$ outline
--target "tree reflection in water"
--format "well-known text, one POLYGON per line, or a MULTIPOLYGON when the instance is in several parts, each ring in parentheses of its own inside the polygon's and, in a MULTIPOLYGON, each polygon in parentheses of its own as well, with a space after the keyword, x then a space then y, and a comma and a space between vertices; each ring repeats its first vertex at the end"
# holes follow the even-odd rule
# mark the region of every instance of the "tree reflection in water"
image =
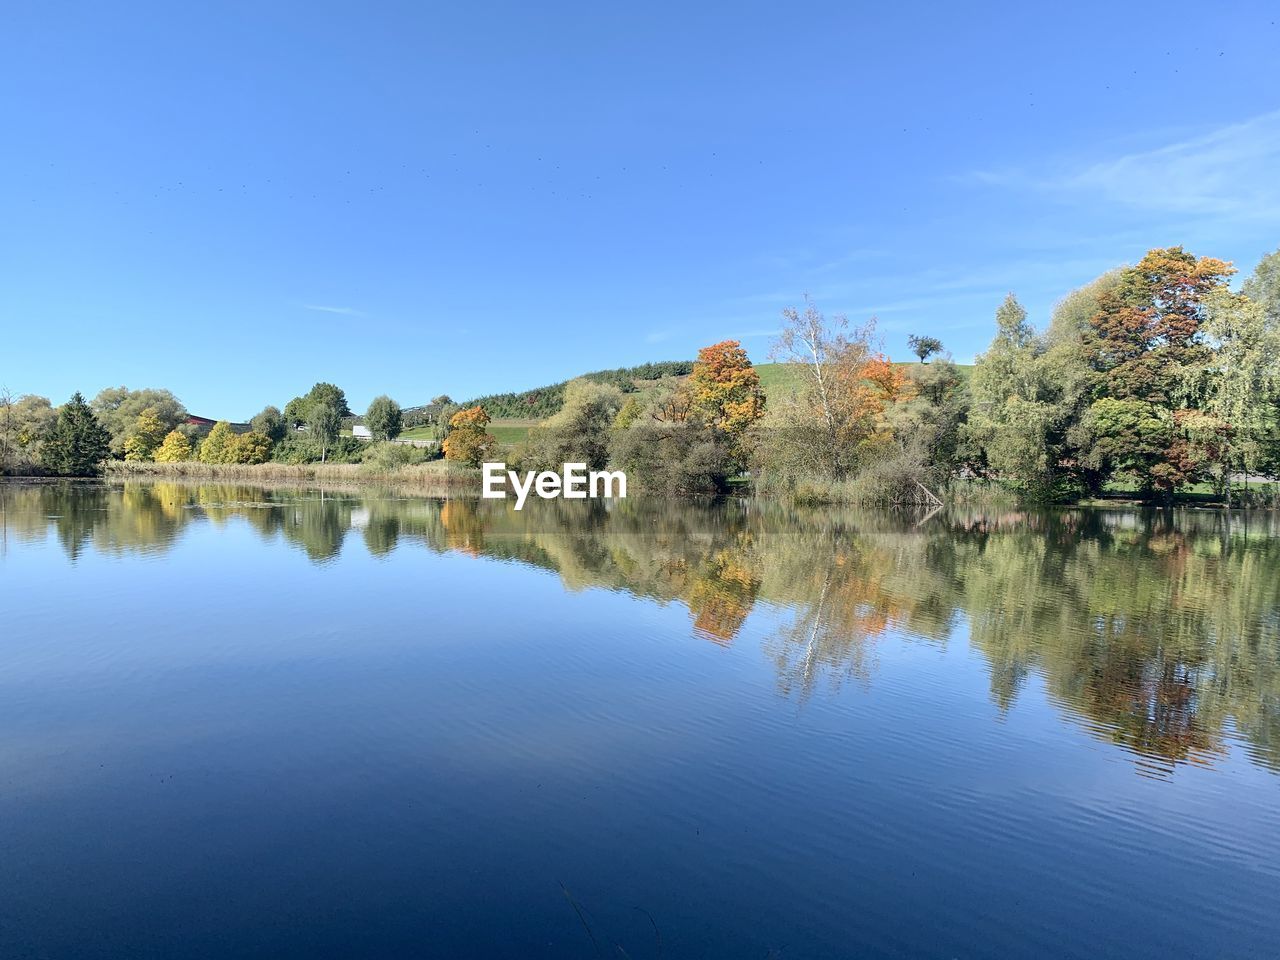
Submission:
POLYGON ((694 635, 728 646, 738 637, 757 603, 782 610, 785 625, 763 641, 783 695, 801 698, 850 678, 874 683, 877 640, 891 633, 939 644, 964 638, 986 659, 993 702, 1007 711, 1031 676, 1041 676, 1051 699, 1073 723, 1134 753, 1159 771, 1183 762, 1211 763, 1234 730, 1256 762, 1280 772, 1280 525, 1275 517, 1204 511, 1157 512, 1093 509, 993 512, 948 510, 918 525, 919 516, 837 509, 790 510, 773 503, 643 501, 536 502, 516 513, 505 503, 399 497, 375 492, 346 493, 158 483, 154 484, 0 486, 5 539, 34 540, 53 536, 73 561, 88 550, 111 555, 164 552, 193 524, 247 524, 266 540, 282 539, 323 564, 358 539, 374 557, 412 548, 513 560, 555 572, 569 591, 601 587, 688 607, 694 635))

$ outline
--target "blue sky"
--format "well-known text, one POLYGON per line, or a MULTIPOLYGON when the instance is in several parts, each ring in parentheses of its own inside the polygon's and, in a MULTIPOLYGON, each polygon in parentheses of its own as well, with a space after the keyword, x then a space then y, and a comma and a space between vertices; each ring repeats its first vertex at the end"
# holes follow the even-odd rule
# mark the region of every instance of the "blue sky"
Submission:
POLYGON ((880 4, 768 4, 76 3, 8 1, 0 41, 0 327, 0 385, 61 399, 111 385, 170 387, 197 413, 241 419, 327 379, 342 385, 357 409, 383 391, 406 403, 538 385, 592 369, 692 356, 699 346, 733 336, 764 361, 780 310, 810 292, 824 310, 861 321, 875 315, 889 355, 903 357, 909 332, 935 333, 961 361, 984 348, 998 301, 1012 289, 1040 323, 1066 291, 1153 246, 1178 244, 1249 268, 1280 243, 1280 93, 1275 71, 1280 13, 1266 3, 880 4))

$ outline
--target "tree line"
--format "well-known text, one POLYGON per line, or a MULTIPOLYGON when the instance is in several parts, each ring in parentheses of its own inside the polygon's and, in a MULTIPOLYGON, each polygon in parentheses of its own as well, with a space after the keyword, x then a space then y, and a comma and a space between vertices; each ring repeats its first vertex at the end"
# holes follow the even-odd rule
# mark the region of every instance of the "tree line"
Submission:
MULTIPOLYGON (((716 491, 747 480, 757 492, 810 500, 891 503, 928 501, 957 484, 988 480, 1033 500, 1068 500, 1118 488, 1164 502, 1189 484, 1206 483, 1229 501, 1233 478, 1280 474, 1280 251, 1269 254, 1234 291, 1231 264, 1174 247, 1149 251, 1137 264, 1109 272, 1063 298, 1044 327, 1036 328, 1013 293, 996 309, 994 338, 969 373, 954 363, 937 337, 914 334, 909 341, 919 363, 891 363, 879 345, 874 322, 854 326, 843 316, 827 317, 811 300, 785 311, 772 353, 787 383, 767 398, 758 373, 738 341, 728 340, 702 348, 693 363, 673 362, 596 373, 565 384, 458 405, 445 395, 406 413, 389 397, 377 397, 362 418, 375 439, 394 439, 406 425, 435 424, 445 458, 474 467, 501 454, 518 469, 559 469, 565 461, 626 470, 635 489, 678 493, 716 491), (549 409, 523 441, 504 451, 489 428, 495 414, 509 415, 549 409)), ((280 410, 270 405, 241 428, 222 422, 206 434, 185 422, 186 411, 168 390, 104 390, 89 405, 78 395, 56 412, 45 398, 23 397, 0 408, 0 452, 8 469, 24 459, 56 473, 92 473, 104 457, 237 463, 347 461, 392 454, 343 434, 354 418, 341 388, 319 382, 280 410)))
MULTIPOLYGON (((464 402, 461 406, 465 408, 483 407, 490 418, 528 419, 550 417, 560 410, 564 403, 568 381, 522 391, 488 395, 464 402)), ((657 381, 667 377, 678 377, 688 375, 694 365, 689 361, 659 361, 628 367, 587 373, 578 378, 594 383, 614 386, 624 394, 638 391, 637 382, 657 381)))
POLYGON ((243 425, 220 420, 210 426, 191 415, 169 389, 106 388, 88 402, 79 392, 56 409, 46 397, 27 395, 16 399, 0 393, 0 473, 85 477, 99 474, 106 459, 140 462, 227 464, 334 462, 359 462, 373 459, 409 463, 421 457, 412 447, 388 451, 386 442, 397 438, 404 428, 401 405, 386 395, 373 399, 363 417, 355 417, 340 387, 319 381, 307 393, 289 400, 283 411, 270 404, 243 425), (349 430, 358 420, 368 427, 373 443, 358 441, 349 430))
MULTIPOLYGON (((1176 248, 1151 250, 1138 264, 1110 271, 1061 300, 1044 330, 1036 329, 1013 293, 995 311, 995 336, 967 376, 934 336, 910 337, 917 364, 892 364, 879 347, 873 322, 855 327, 843 316, 826 317, 812 301, 786 311, 773 351, 792 387, 766 399, 758 374, 737 340, 703 347, 686 378, 666 377, 650 389, 625 394, 614 385, 583 379, 567 383, 561 407, 509 454, 522 469, 555 469, 565 461, 627 469, 635 486, 669 492, 710 491, 747 476, 757 492, 786 494, 800 499, 872 502, 930 502, 937 492, 963 482, 990 481, 1035 501, 1070 500, 1116 487, 1164 502, 1189 484, 1205 483, 1229 499, 1232 478, 1280 473, 1280 251, 1266 256, 1237 292, 1230 289, 1231 264, 1176 248)), ((481 403, 454 414, 445 454, 474 465, 494 456, 498 441, 485 431, 491 413, 481 403)))

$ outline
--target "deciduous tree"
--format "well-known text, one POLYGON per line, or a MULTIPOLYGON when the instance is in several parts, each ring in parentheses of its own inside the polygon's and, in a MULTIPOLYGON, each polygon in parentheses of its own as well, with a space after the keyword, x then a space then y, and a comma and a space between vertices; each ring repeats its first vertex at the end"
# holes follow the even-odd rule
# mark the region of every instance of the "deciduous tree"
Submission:
POLYGON ((739 341, 727 340, 700 349, 689 379, 692 404, 712 427, 726 434, 735 447, 740 447, 744 436, 764 414, 765 400, 758 375, 739 341))
POLYGON ((308 413, 307 426, 312 441, 319 447, 321 462, 326 462, 328 452, 338 437, 341 426, 341 416, 339 409, 327 402, 320 402, 312 405, 308 413))
POLYGON ((320 406, 329 406, 335 410, 339 419, 352 415, 344 392, 334 384, 318 381, 304 396, 296 397, 287 404, 284 413, 287 420, 295 427, 308 425, 313 411, 320 406))
POLYGON ((517 459, 524 469, 547 470, 560 470, 565 463, 585 463, 589 469, 602 469, 608 464, 611 430, 622 406, 622 393, 616 386, 579 379, 566 384, 564 405, 561 410, 534 429, 520 449, 517 459))
POLYGON ((155 452, 154 456, 155 462, 166 463, 184 462, 192 460, 193 450, 191 442, 183 433, 174 430, 169 432, 155 452))
POLYGON ((388 396, 382 395, 372 400, 365 416, 365 422, 374 440, 393 440, 402 432, 403 418, 401 406, 388 396))
POLYGON ((485 431, 490 419, 482 406, 476 406, 455 412, 449 420, 450 431, 442 443, 445 459, 477 467, 490 458, 497 445, 496 438, 485 431))
POLYGON ((911 350, 918 358, 922 364, 927 362, 930 355, 940 354, 943 350, 943 344, 938 338, 927 336, 909 335, 908 342, 911 350))
POLYGON ((153 407, 148 407, 139 414, 130 435, 126 439, 124 445, 124 459, 131 461, 152 461, 156 450, 162 442, 166 432, 157 410, 153 407))
POLYGON ((231 462, 229 458, 229 449, 234 440, 235 436, 228 421, 218 421, 200 445, 198 454, 200 462, 208 464, 219 464, 231 462))
POLYGON ((251 419, 250 424, 253 430, 268 437, 273 444, 281 442, 288 433, 288 424, 280 410, 274 406, 269 405, 251 419))
POLYGON ((232 436, 225 446, 223 462, 239 464, 258 464, 266 462, 271 457, 272 443, 268 436, 255 430, 246 433, 232 436))
POLYGON ((187 417, 186 409, 174 394, 167 389, 149 388, 131 391, 126 386, 103 389, 93 400, 91 406, 99 422, 109 433, 112 454, 123 457, 125 441, 136 432, 139 416, 144 410, 151 409, 161 424, 160 436, 179 426, 187 417))
POLYGON ((791 307, 783 311, 784 327, 774 347, 773 356, 789 365, 802 385, 795 399, 779 405, 761 426, 768 432, 757 446, 762 467, 778 475, 815 476, 838 481, 850 476, 859 464, 884 452, 892 442, 892 432, 885 414, 886 407, 906 385, 906 379, 873 348, 874 321, 861 328, 850 330, 847 318, 838 315, 829 321, 807 297, 804 312, 791 307))

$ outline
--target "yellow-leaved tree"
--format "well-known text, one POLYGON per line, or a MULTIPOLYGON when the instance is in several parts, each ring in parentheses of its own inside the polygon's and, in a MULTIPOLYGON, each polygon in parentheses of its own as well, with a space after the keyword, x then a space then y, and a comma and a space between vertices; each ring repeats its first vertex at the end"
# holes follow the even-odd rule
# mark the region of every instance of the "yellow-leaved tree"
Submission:
POLYGON ((126 439, 124 443, 125 459, 129 461, 151 461, 165 434, 164 426, 155 407, 148 407, 138 415, 131 434, 126 439))
POLYGON ((212 464, 227 463, 228 446, 233 443, 235 436, 228 421, 218 421, 200 446, 199 459, 202 463, 212 464))
POLYGON ((239 435, 234 435, 227 444, 224 451, 224 462, 240 464, 258 464, 266 462, 270 458, 272 447, 271 439, 263 433, 253 431, 239 435))
POLYGON ((175 430, 168 433, 161 444, 155 451, 153 459, 157 462, 168 463, 188 461, 192 459, 193 449, 190 440, 183 434, 175 430))

